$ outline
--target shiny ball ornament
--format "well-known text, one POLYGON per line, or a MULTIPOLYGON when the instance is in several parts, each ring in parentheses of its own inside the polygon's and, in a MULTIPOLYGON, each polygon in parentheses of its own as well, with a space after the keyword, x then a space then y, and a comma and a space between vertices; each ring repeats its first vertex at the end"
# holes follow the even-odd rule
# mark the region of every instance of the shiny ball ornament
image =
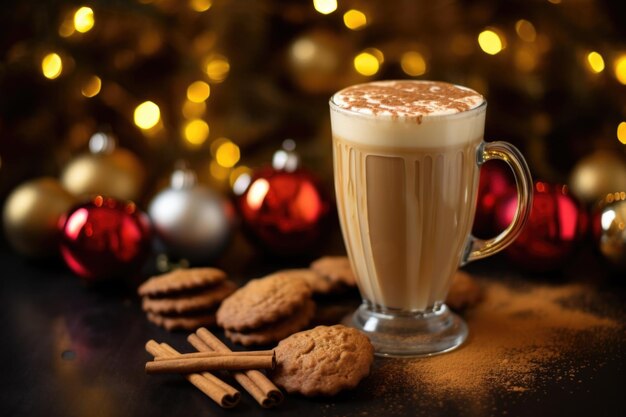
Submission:
POLYGON ((99 195, 125 200, 137 201, 141 197, 145 176, 145 171, 141 163, 136 156, 127 150, 116 147, 116 141, 112 135, 99 132, 92 136, 89 142, 89 153, 78 156, 65 167, 61 175, 61 181, 66 189, 77 196, 88 197, 99 195))
POLYGON ((493 160, 481 166, 476 211, 472 233, 481 238, 487 238, 493 236, 502 231, 495 227, 494 221, 496 204, 502 199, 515 192, 515 180, 511 171, 503 161, 493 160))
POLYGON ((72 206, 76 203, 76 198, 62 187, 58 180, 45 177, 24 183, 11 192, 4 205, 3 218, 4 229, 7 240, 15 250, 21 254, 31 257, 46 257, 57 253, 59 237, 57 226, 60 217, 72 206))
POLYGON ((261 250, 277 255, 299 255, 314 248, 326 234, 330 209, 329 201, 319 185, 316 177, 312 173, 297 167, 297 156, 292 150, 284 149, 275 154, 273 167, 262 168, 256 171, 246 191, 238 198, 237 202, 243 225, 248 234, 261 250))
POLYGON ((66 264, 76 275, 89 281, 97 281, 116 278, 131 277, 138 274, 150 252, 151 244, 151 231, 148 217, 131 202, 125 203, 111 198, 96 196, 92 201, 72 208, 60 221, 61 238, 60 247, 61 253, 66 264))
MULTIPOLYGON (((559 269, 572 257, 575 250, 586 232, 587 222, 586 212, 582 209, 580 204, 569 192, 567 186, 561 185, 554 185, 543 182, 536 182, 531 213, 528 221, 518 238, 506 250, 508 257, 521 267, 538 272, 550 271, 559 269)), ((516 211, 517 203, 517 196, 513 194, 497 203, 495 218, 496 224, 499 228, 503 229, 511 223, 516 211)))
POLYGON ((626 190, 626 161, 618 154, 603 150, 599 150, 582 159, 576 164, 571 173, 569 182, 572 193, 582 201, 587 204, 594 204, 606 195, 615 191, 626 190))
POLYGON ((354 55, 354 51, 348 43, 345 37, 341 37, 331 31, 323 29, 314 29, 295 39, 287 48, 287 62, 290 75, 295 84, 303 91, 314 94, 329 94, 341 88, 359 81, 359 76, 351 66, 353 60, 345 58, 354 55))
POLYGON ((626 271, 626 192, 622 191, 609 194, 604 198, 597 213, 594 217, 593 227, 599 251, 613 266, 626 271))
POLYGON ((178 169, 172 174, 170 187, 158 193, 149 204, 148 212, 153 224, 155 232, 170 257, 178 259, 185 259, 194 264, 204 264, 216 258, 227 246, 232 236, 234 223, 234 210, 231 203, 207 187, 198 183, 194 173, 186 169, 178 169))

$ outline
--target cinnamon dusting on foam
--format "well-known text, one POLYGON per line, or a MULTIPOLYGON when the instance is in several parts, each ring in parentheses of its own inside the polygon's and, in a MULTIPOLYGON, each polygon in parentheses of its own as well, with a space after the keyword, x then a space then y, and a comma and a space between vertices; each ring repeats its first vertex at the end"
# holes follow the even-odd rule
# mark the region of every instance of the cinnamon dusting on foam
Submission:
POLYGON ((484 102, 483 96, 471 89, 443 82, 425 81, 381 81, 352 86, 340 91, 334 95, 332 102, 340 108, 363 114, 399 119, 414 120, 420 124, 423 116, 453 114, 463 112, 477 107, 484 102))

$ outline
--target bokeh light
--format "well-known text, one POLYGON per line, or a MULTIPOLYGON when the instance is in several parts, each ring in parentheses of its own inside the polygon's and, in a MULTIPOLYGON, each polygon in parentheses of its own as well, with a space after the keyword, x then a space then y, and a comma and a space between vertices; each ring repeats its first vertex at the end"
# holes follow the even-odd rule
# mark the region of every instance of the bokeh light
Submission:
POLYGON ((55 79, 61 75, 63 68, 63 63, 61 57, 56 53, 48 53, 43 59, 41 64, 42 72, 45 77, 49 79, 55 79))
POLYGON ((313 5, 316 11, 322 14, 329 14, 333 12, 337 9, 337 1, 335 0, 313 0, 313 5))
POLYGON ((536 31, 534 25, 526 19, 521 19, 516 22, 515 29, 517 34, 519 38, 526 42, 534 42, 536 38, 536 31))
POLYGON ((622 84, 626 85, 626 54, 621 54, 615 61, 614 67, 615 71, 615 75, 618 81, 622 84))
POLYGON ((207 60, 205 68, 205 72, 210 80, 217 83, 224 81, 228 75, 230 69, 230 65, 228 60, 224 56, 220 55, 214 55, 207 60))
POLYGON ((356 9, 352 9, 343 14, 343 20, 346 27, 352 30, 357 30, 361 29, 365 27, 367 23, 367 19, 366 15, 362 12, 356 9))
POLYGON ((232 170, 229 176, 229 183, 235 195, 242 195, 248 187, 251 181, 253 170, 246 166, 238 166, 232 170))
POLYGON ((91 98, 95 96, 100 92, 102 83, 99 77, 94 75, 87 80, 81 89, 82 95, 88 98, 91 98))
POLYGON ((251 184, 248 193, 245 198, 248 205, 254 210, 258 210, 261 206, 270 188, 269 183, 266 179, 262 178, 258 178, 255 182, 251 184))
POLYGON ((209 84, 203 81, 196 81, 189 85, 187 89, 187 99, 192 102, 199 103, 203 102, 209 98, 210 94, 210 88, 209 84))
POLYGON ((209 165, 209 169, 211 176, 219 181, 224 181, 228 179, 230 173, 230 169, 222 166, 218 164, 215 160, 212 160, 209 165))
POLYGON ((74 34, 75 32, 74 22, 74 18, 72 14, 68 14, 65 19, 64 18, 62 22, 60 25, 58 30, 59 36, 64 37, 62 38, 67 38, 74 34))
POLYGON ((617 137, 618 139, 621 143, 626 145, 626 121, 623 121, 618 125, 617 130, 617 137))
POLYGON ((295 58, 299 61, 306 62, 313 58, 316 52, 317 47, 316 44, 307 38, 302 38, 295 41, 291 48, 291 52, 295 58))
POLYGON ((537 67, 538 63, 538 58, 536 52, 533 48, 527 47, 521 47, 515 52, 514 59, 515 65, 517 69, 523 72, 528 72, 533 71, 537 67))
POLYGON ((240 149, 236 144, 229 140, 225 140, 218 146, 215 152, 215 159, 219 165, 224 167, 229 168, 233 167, 239 161, 240 157, 240 149))
POLYGON ((424 74, 427 69, 427 65, 425 60, 422 54, 416 51, 408 51, 403 54, 400 61, 401 67, 404 72, 408 75, 413 76, 419 76, 424 74))
POLYGON ((597 73, 602 72, 605 68, 605 63, 602 55, 595 51, 587 53, 586 59, 589 66, 592 72, 597 73))
POLYGON ((488 29, 481 32, 478 36, 478 42, 481 49, 486 53, 490 55, 494 55, 500 53, 504 47, 504 42, 502 37, 497 33, 494 30, 488 29))
POLYGON ((92 29, 95 23, 94 13, 92 9, 89 7, 84 6, 79 8, 74 14, 73 22, 75 30, 81 33, 85 33, 92 29))
POLYGON ((384 63, 385 59, 383 52, 380 49, 376 48, 368 48, 363 51, 372 55, 378 60, 379 65, 381 65, 384 63))
POLYGON ((367 76, 371 76, 377 73, 379 69, 380 65, 378 58, 373 54, 369 52, 363 52, 354 57, 354 67, 358 73, 367 76))
POLYGON ((134 112, 134 123, 140 128, 145 130, 150 129, 155 126, 159 122, 160 118, 160 110, 157 104, 151 101, 146 101, 137 106, 134 112))
POLYGON ((183 137, 187 143, 193 146, 201 146, 208 138, 210 129, 208 124, 203 120, 199 119, 195 119, 186 123, 183 129, 183 137))
POLYGON ((190 0, 189 3, 189 7, 193 10, 197 12, 202 12, 206 11, 210 9, 212 5, 212 0, 190 0))

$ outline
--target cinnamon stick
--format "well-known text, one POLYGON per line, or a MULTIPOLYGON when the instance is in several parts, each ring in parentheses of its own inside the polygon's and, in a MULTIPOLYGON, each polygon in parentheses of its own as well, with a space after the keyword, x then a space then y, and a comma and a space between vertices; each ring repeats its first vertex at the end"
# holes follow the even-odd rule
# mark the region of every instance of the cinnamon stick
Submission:
MULTIPOLYGON (((232 408, 240 401, 240 395, 239 391, 208 372, 201 373, 194 373, 183 375, 187 380, 223 408, 232 408)), ((146 343, 146 350, 155 357, 171 357, 180 354, 173 348, 166 344, 159 344, 152 339, 146 343)))
MULTIPOLYGON (((264 408, 270 408, 278 405, 283 401, 284 397, 282 393, 262 372, 255 370, 248 370, 244 372, 233 372, 233 376, 242 387, 264 408)), ((201 328, 197 330, 197 334, 191 334, 187 339, 197 350, 202 351, 230 352, 231 350, 209 331, 205 328, 201 328)))
MULTIPOLYGON (((217 386, 222 388, 226 392, 230 395, 236 395, 237 401, 227 408, 233 407, 239 401, 240 397, 239 391, 216 376, 208 372, 202 372, 201 375, 211 382, 217 386)), ((182 355, 169 345, 165 343, 161 343, 160 346, 169 352, 173 355, 182 355)))
POLYGON ((260 369, 272 369, 275 364, 275 360, 274 356, 263 355, 255 356, 222 355, 211 357, 182 359, 178 358, 173 358, 166 361, 155 361, 147 362, 145 367, 146 373, 150 374, 169 373, 190 373, 217 370, 237 370, 260 369))
POLYGON ((203 358, 212 357, 235 356, 274 356, 274 350, 263 350, 261 351, 248 351, 218 352, 214 351, 206 352, 199 352, 185 353, 178 355, 174 357, 156 357, 154 361, 168 361, 174 359, 182 359, 203 358))

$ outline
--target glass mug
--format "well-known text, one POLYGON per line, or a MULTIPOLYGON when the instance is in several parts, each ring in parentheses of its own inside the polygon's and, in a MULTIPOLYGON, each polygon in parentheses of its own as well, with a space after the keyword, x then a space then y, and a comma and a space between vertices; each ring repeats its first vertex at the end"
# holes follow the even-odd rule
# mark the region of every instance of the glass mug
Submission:
MULTIPOLYGON (((479 94, 460 86, 422 81, 402 81, 418 90, 435 84, 473 92, 482 102, 467 110, 451 109, 444 113, 412 117, 392 117, 393 111, 363 111, 347 106, 341 90, 330 99, 335 191, 343 238, 363 301, 352 317, 350 325, 357 327, 368 335, 379 356, 428 356, 452 350, 462 344, 468 335, 467 325, 444 304, 451 281, 459 265, 492 255, 508 246, 519 234, 529 215, 532 199, 532 179, 524 158, 514 146, 505 142, 483 142, 486 102, 479 94), (480 166, 490 159, 500 159, 508 163, 515 175, 518 195, 518 204, 515 217, 507 229, 493 239, 485 240, 477 239, 470 234, 475 212, 480 166)), ((350 87, 356 89, 382 85, 386 82, 376 82, 350 87)), ((410 99, 417 103, 424 99, 417 94, 410 99)), ((393 110, 393 96, 387 108, 393 110)))

